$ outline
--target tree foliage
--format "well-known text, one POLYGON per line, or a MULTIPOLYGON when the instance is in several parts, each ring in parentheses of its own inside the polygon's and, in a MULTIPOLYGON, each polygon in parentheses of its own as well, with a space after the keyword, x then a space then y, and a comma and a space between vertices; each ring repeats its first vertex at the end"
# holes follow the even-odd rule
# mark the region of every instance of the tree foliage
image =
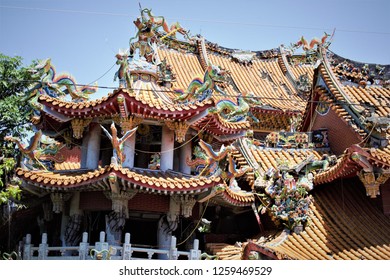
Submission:
POLYGON ((29 125, 29 117, 31 110, 30 106, 23 100, 23 94, 34 79, 31 72, 28 67, 23 67, 21 57, 10 57, 0 53, 0 204, 7 202, 9 198, 20 199, 20 191, 12 178, 15 165, 19 156, 19 152, 16 148, 14 143, 8 142, 3 139, 8 136, 24 138, 31 129, 31 125, 29 125))

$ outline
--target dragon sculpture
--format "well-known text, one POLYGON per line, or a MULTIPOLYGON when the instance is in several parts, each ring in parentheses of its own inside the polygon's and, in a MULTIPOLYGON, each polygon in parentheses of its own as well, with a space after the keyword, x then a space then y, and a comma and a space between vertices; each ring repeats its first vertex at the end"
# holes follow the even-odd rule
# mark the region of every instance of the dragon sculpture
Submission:
POLYGON ((132 58, 136 50, 139 49, 140 55, 141 57, 145 57, 148 62, 154 62, 156 54, 154 45, 158 43, 159 39, 157 35, 159 28, 163 28, 166 34, 160 39, 163 39, 168 36, 175 37, 177 31, 187 38, 189 38, 188 33, 185 29, 181 27, 179 23, 176 22, 169 27, 164 17, 162 16, 157 16, 153 15, 151 9, 146 8, 141 10, 141 17, 138 17, 134 23, 138 30, 134 37, 130 38, 129 42, 130 48, 130 57, 132 58), (138 41, 134 42, 132 41, 138 37, 138 41))
POLYGON ((221 69, 217 66, 209 64, 204 74, 203 80, 200 78, 196 78, 192 80, 187 89, 188 90, 176 89, 174 90, 178 96, 174 100, 181 103, 185 103, 198 101, 200 102, 210 97, 214 90, 219 93, 225 96, 227 94, 221 90, 215 82, 224 82, 226 79, 227 72, 221 69))
POLYGON ((231 151, 232 147, 228 146, 226 148, 223 144, 218 152, 215 152, 210 144, 207 143, 200 139, 199 146, 195 146, 194 152, 195 158, 194 160, 188 159, 186 161, 188 166, 192 167, 196 166, 199 172, 200 170, 199 176, 203 174, 206 176, 214 174, 217 170, 218 166, 217 162, 222 159, 226 157, 227 153, 231 151))
POLYGON ((39 81, 35 83, 35 85, 29 88, 27 92, 27 100, 38 94, 46 94, 52 97, 57 98, 64 98, 68 93, 74 102, 85 101, 89 99, 89 95, 96 92, 97 86, 96 84, 93 86, 86 85, 82 86, 77 86, 77 83, 74 78, 70 75, 66 73, 62 73, 57 75, 55 68, 51 63, 51 58, 44 60, 40 61, 30 70, 33 74, 33 79, 39 79, 39 81))
POLYGON ((318 46, 322 46, 326 47, 329 46, 330 42, 331 41, 327 41, 327 39, 329 36, 333 36, 333 34, 331 35, 325 32, 324 31, 324 35, 321 39, 317 38, 313 38, 310 42, 310 43, 302 36, 300 40, 296 43, 293 46, 296 48, 298 48, 302 46, 302 49, 307 52, 313 50, 313 49, 316 45, 318 46))
POLYGON ((255 99, 254 93, 249 93, 245 95, 240 94, 237 98, 237 104, 229 100, 222 100, 218 102, 214 108, 209 109, 209 112, 218 114, 225 120, 230 122, 234 122, 245 121, 248 115, 256 122, 258 122, 258 120, 250 111, 251 106, 262 105, 261 101, 255 99))
POLYGON ((30 70, 33 79, 38 81, 28 88, 24 95, 23 100, 29 104, 33 111, 32 119, 33 123, 38 123, 40 119, 40 111, 43 110, 43 106, 38 101, 39 95, 48 95, 55 98, 64 99, 69 94, 73 102, 82 102, 89 99, 89 95, 95 93, 97 89, 97 84, 91 86, 87 85, 81 86, 77 86, 77 83, 71 75, 64 73, 57 75, 55 68, 51 63, 51 58, 39 61, 30 70))
POLYGON ((5 141, 15 142, 24 157, 23 164, 29 169, 37 169, 40 167, 46 170, 49 169, 53 169, 53 162, 57 163, 61 163, 64 161, 63 157, 57 157, 56 155, 61 148, 64 147, 60 143, 49 138, 43 139, 41 129, 32 136, 30 140, 30 144, 27 146, 21 142, 19 138, 9 136, 5 137, 5 141))
POLYGON ((237 168, 233 158, 232 153, 233 147, 229 146, 225 147, 223 144, 218 152, 214 151, 212 146, 200 139, 199 145, 203 152, 199 150, 197 152, 199 157, 193 161, 187 160, 187 164, 191 166, 198 165, 202 165, 202 170, 199 176, 200 176, 204 173, 208 176, 219 176, 223 179, 230 189, 235 190, 240 190, 235 179, 242 176, 248 171, 252 169, 249 167, 245 167, 238 169, 237 168))

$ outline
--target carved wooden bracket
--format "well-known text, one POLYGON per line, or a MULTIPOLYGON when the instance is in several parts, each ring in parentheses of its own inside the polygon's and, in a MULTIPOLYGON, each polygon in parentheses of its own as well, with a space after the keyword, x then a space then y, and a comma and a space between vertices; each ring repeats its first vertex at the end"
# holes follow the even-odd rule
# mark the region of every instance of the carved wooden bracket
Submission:
POLYGON ((128 201, 134 197, 137 193, 137 191, 133 190, 127 190, 129 191, 111 192, 113 191, 104 192, 105 196, 112 201, 112 210, 115 212, 123 214, 127 218, 129 218, 128 203, 128 201))
POLYGON ((175 196, 171 196, 170 203, 170 208, 169 213, 173 218, 173 216, 177 217, 181 214, 182 215, 186 218, 192 216, 192 210, 196 202, 196 200, 194 197, 186 195, 187 196, 181 196, 173 195, 175 196))
POLYGON ((77 139, 81 139, 83 136, 84 128, 88 126, 92 120, 92 118, 80 119, 79 119, 76 118, 71 120, 71 123, 73 131, 73 137, 77 139))
POLYGON ((188 130, 189 126, 190 125, 185 122, 179 121, 165 121, 165 123, 169 129, 175 131, 176 139, 177 142, 179 143, 183 143, 185 140, 185 136, 188 130))
POLYGON ((192 216, 192 211, 194 206, 196 202, 196 200, 192 197, 188 196, 185 196, 181 197, 181 212, 184 217, 187 218, 192 216))
POLYGON ((50 197, 53 204, 53 212, 56 213, 60 213, 63 211, 65 202, 73 195, 70 193, 51 193, 50 197))
POLYGON ((366 194, 372 198, 376 198, 377 195, 380 195, 380 185, 385 183, 390 177, 390 170, 381 170, 378 174, 377 172, 377 177, 376 177, 374 172, 365 172, 363 169, 358 175, 360 180, 361 180, 364 185, 366 189, 366 194))
POLYGON ((124 117, 119 116, 116 118, 114 118, 114 121, 118 124, 120 125, 122 134, 123 134, 132 129, 140 124, 141 124, 143 119, 140 117, 136 117, 138 116, 130 115, 132 116, 124 117))

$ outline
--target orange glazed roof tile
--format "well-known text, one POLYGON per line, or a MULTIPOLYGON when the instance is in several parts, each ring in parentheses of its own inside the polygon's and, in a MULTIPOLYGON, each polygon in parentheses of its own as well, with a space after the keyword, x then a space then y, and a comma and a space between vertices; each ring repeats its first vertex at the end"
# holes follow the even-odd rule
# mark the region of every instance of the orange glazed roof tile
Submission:
POLYGON ((218 65, 229 71, 234 82, 237 86, 240 92, 246 94, 252 92, 261 102, 274 108, 289 111, 293 108, 297 111, 301 111, 305 108, 302 105, 301 99, 296 95, 296 91, 285 75, 283 73, 276 58, 264 60, 254 59, 251 66, 244 65, 232 60, 231 57, 228 57, 212 53, 208 55, 210 60, 214 65, 218 65))

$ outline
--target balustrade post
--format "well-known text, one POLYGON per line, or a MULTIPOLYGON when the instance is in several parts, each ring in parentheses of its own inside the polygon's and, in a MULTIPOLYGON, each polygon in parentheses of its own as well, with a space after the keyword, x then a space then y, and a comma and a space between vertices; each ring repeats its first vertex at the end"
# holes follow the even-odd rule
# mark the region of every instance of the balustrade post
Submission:
POLYGON ((88 234, 87 232, 83 232, 82 238, 82 242, 80 242, 79 249, 79 259, 82 260, 86 260, 88 255, 88 245, 89 247, 88 238, 88 234))
POLYGON ((31 243, 31 234, 27 234, 25 238, 25 243, 23 247, 23 259, 26 260, 31 260, 32 255, 31 248, 32 244, 31 243))
POLYGON ((125 260, 130 260, 132 255, 131 245, 130 240, 131 236, 130 233, 126 233, 125 236, 125 241, 123 245, 122 255, 122 259, 125 260))
POLYGON ((98 252, 102 252, 103 250, 107 250, 108 253, 109 251, 109 246, 108 242, 105 242, 105 234, 107 234, 103 231, 100 232, 99 242, 96 242, 95 245, 95 250, 98 252))
POLYGON ((178 251, 176 247, 176 238, 177 237, 173 236, 171 238, 171 243, 169 251, 169 259, 172 260, 177 260, 178 258, 178 254, 177 250, 178 251))
POLYGON ((197 239, 194 240, 193 248, 194 249, 190 250, 190 259, 193 260, 198 260, 200 259, 201 251, 199 249, 199 240, 197 239))
POLYGON ((38 254, 38 258, 39 260, 43 260, 47 259, 48 251, 47 237, 47 233, 43 233, 42 236, 41 244, 39 244, 38 254))

